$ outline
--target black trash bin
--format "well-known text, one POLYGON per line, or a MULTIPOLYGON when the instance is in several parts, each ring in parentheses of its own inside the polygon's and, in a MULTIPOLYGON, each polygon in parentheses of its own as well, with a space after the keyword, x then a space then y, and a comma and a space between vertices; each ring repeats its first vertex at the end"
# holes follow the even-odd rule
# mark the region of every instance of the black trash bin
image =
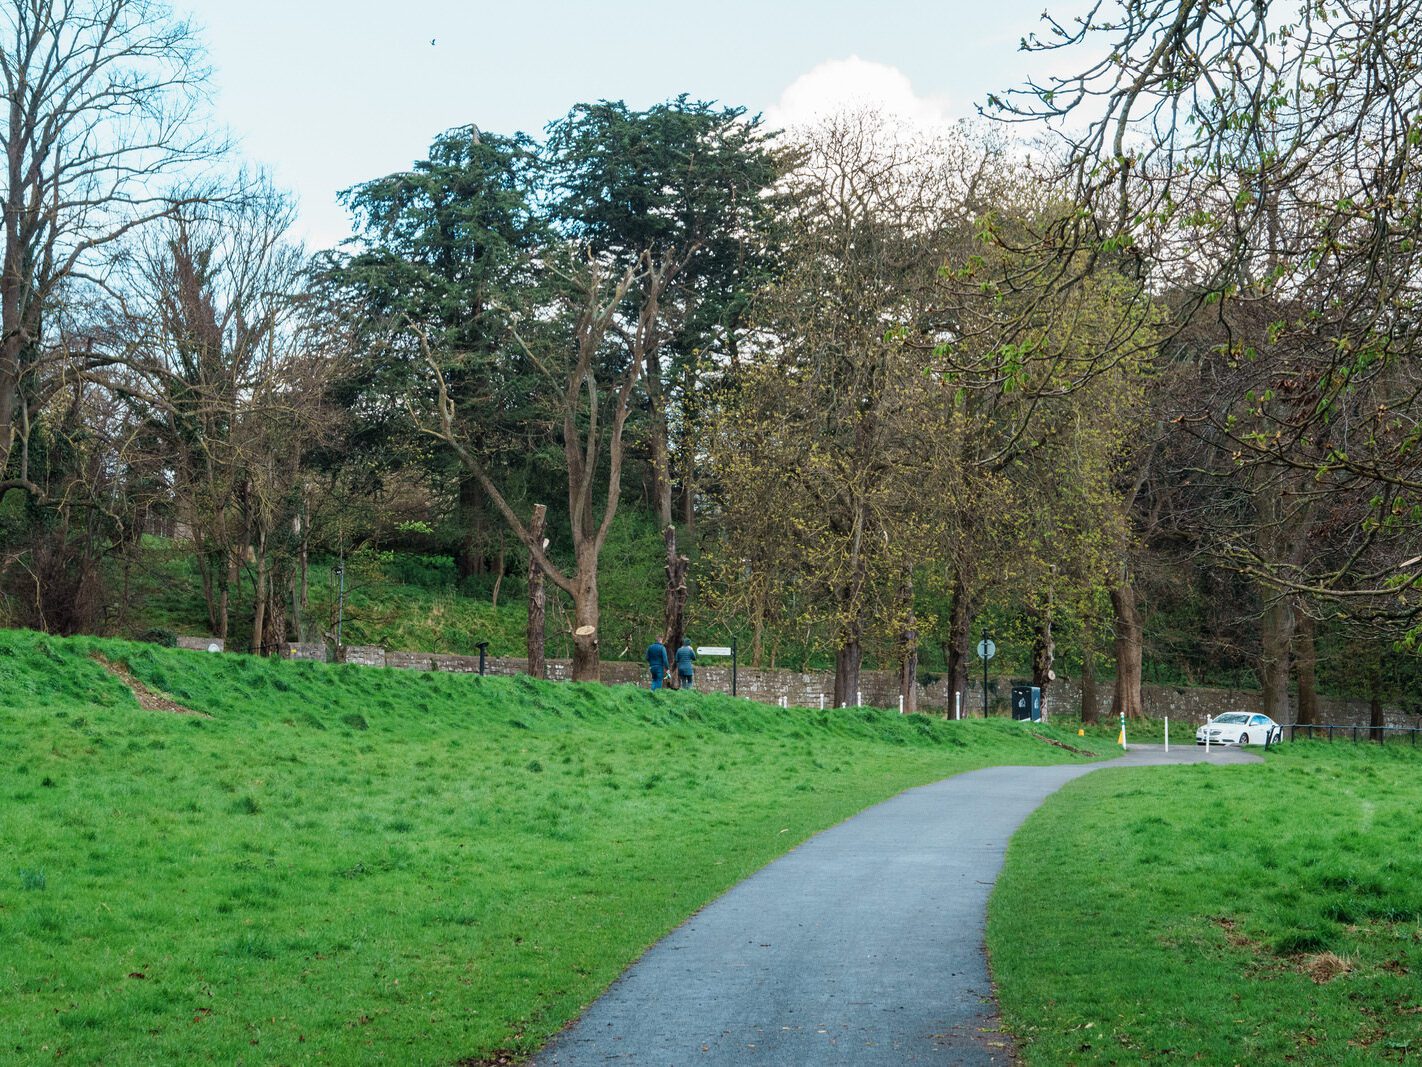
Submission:
POLYGON ((1011 691, 1011 708, 1012 718, 1016 720, 1029 720, 1035 722, 1041 722, 1041 691, 1039 687, 1024 685, 1014 685, 1011 691))

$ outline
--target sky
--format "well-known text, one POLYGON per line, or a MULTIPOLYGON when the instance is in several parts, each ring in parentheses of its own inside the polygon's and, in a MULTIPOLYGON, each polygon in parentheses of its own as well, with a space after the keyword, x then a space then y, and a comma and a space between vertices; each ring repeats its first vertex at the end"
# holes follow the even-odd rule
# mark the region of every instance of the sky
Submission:
POLYGON ((215 118, 236 137, 244 160, 267 167, 279 185, 297 195, 301 212, 296 234, 314 248, 330 246, 349 234, 348 216, 335 197, 339 189, 411 166, 441 130, 471 123, 489 131, 538 133, 578 102, 613 98, 641 108, 680 94, 746 107, 778 125, 802 121, 843 101, 869 102, 924 124, 970 116, 987 94, 1023 82, 1035 58, 1018 52, 1019 39, 1040 27, 1043 4, 1068 17, 1084 7, 1080 0, 857 0, 723 0, 702 4, 559 0, 492 3, 471 0, 170 0, 177 12, 191 15, 207 45, 213 72, 215 118))

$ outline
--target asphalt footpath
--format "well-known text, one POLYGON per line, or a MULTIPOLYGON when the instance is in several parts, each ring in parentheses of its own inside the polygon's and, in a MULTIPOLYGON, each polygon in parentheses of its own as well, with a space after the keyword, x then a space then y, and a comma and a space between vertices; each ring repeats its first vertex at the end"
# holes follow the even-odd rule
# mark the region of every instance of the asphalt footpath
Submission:
POLYGON ((986 768, 908 791, 812 838, 730 890, 649 950, 573 1024, 533 1059, 541 1067, 605 1064, 903 1064, 1006 1065, 1016 1061, 1010 1037, 1000 1032, 983 946, 987 902, 1011 836, 1034 808, 1066 782, 1104 768, 1200 762, 1242 764, 1260 757, 1233 749, 1133 746, 1125 756, 1097 764, 986 768))

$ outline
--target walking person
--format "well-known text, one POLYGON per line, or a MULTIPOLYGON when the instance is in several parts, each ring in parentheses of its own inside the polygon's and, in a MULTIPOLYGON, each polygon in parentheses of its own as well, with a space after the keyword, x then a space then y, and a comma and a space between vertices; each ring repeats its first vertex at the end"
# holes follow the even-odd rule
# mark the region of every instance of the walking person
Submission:
POLYGON ((651 678, 651 689, 655 691, 663 688, 663 682, 668 665, 668 651, 659 638, 654 640, 647 648, 646 656, 651 678))
POLYGON ((680 689, 693 689, 693 665, 696 655, 689 639, 683 639, 682 646, 675 652, 675 659, 680 689))

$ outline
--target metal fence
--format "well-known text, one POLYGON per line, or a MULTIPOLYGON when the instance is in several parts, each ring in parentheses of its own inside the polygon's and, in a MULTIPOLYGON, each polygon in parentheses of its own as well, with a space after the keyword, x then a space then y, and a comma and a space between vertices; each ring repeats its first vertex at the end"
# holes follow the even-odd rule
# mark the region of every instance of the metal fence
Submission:
POLYGON ((1340 740, 1354 743, 1371 741, 1382 744, 1393 743, 1409 743, 1415 748, 1418 743, 1418 735, 1422 728, 1415 727, 1387 726, 1378 727, 1353 725, 1295 724, 1285 725, 1290 740, 1340 740))

